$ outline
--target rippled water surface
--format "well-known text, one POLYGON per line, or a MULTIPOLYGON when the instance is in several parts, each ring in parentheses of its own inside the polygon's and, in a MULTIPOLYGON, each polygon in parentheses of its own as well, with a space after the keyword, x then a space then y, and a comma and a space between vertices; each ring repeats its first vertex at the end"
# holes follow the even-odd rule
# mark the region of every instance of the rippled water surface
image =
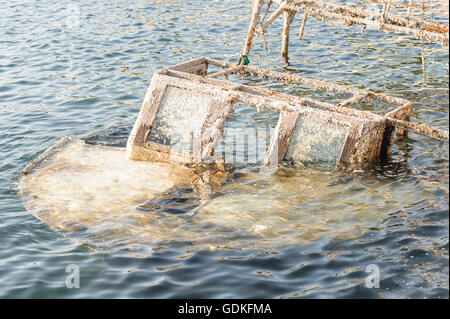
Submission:
MULTIPOLYGON (((279 171, 275 174, 260 174, 252 165, 240 165, 226 186, 207 201, 184 187, 176 188, 152 201, 136 203, 136 210, 145 221, 138 229, 152 238, 137 243, 131 231, 100 232, 94 229, 95 237, 59 232, 27 211, 18 194, 21 168, 62 137, 75 136, 91 144, 124 147, 154 70, 201 56, 236 61, 244 41, 251 13, 249 1, 93 1, 63 2, 23 0, 0 3, 0 298, 44 297, 259 298, 448 298, 448 171, 448 142, 439 142, 414 134, 394 144, 389 159, 369 172, 344 173, 311 169, 279 171), (81 281, 79 290, 65 288, 66 268, 71 263, 80 267, 81 281), (363 284, 367 276, 366 266, 376 264, 381 272, 380 289, 369 289, 363 284)), ((252 65, 351 85, 406 98, 414 102, 413 120, 448 130, 448 49, 425 43, 427 82, 423 83, 420 40, 368 30, 363 36, 358 28, 345 29, 309 21, 302 42, 294 39, 302 19, 296 17, 290 50, 290 66, 286 67, 279 55, 281 24, 275 22, 266 36, 270 51, 265 51, 260 38, 256 38, 250 57, 252 65)), ((277 116, 274 112, 259 113, 240 105, 228 124, 242 130, 276 125, 277 116)), ((309 93, 290 85, 284 86, 274 83, 271 88, 298 94, 309 93)), ((383 113, 383 107, 367 105, 368 110, 383 113)), ((317 94, 331 101, 335 97, 317 94)), ((74 200, 82 200, 74 193, 74 200)))

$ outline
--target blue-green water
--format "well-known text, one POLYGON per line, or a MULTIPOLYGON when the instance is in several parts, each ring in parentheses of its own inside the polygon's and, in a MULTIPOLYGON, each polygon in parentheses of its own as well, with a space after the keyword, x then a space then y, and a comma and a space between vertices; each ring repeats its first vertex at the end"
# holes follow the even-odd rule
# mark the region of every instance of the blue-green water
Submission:
MULTIPOLYGON (((334 192, 339 195, 322 197, 318 203, 311 200, 317 190, 313 180, 309 182, 310 193, 293 197, 283 196, 283 189, 276 191, 278 203, 289 203, 290 210, 300 213, 306 209, 322 212, 341 210, 356 214, 376 212, 378 217, 355 238, 339 239, 324 235, 296 242, 261 238, 242 238, 237 234, 227 234, 215 249, 206 249, 192 241, 167 240, 155 245, 144 245, 137 251, 130 251, 129 247, 116 247, 101 251, 82 246, 74 239, 57 233, 26 211, 17 193, 21 168, 63 136, 77 136, 95 144, 124 146, 154 70, 201 56, 236 61, 246 35, 250 14, 249 1, 136 1, 114 0, 102 3, 87 1, 70 2, 34 1, 0 1, 0 298, 84 297, 219 298, 277 298, 281 297, 340 298, 448 298, 448 145, 413 134, 406 140, 395 144, 388 162, 368 173, 343 176, 332 172, 334 192), (364 271, 369 264, 376 264, 381 272, 380 289, 368 289, 362 283, 369 274, 364 271), (66 289, 66 266, 70 264, 78 264, 81 276, 80 289, 66 289), (75 3, 79 6, 79 23, 66 9, 75 3)), ((253 65, 366 88, 391 95, 404 97, 414 102, 413 120, 448 130, 448 50, 432 44, 425 44, 428 82, 423 83, 419 41, 410 37, 368 31, 362 36, 359 29, 344 29, 309 21, 302 42, 294 39, 301 20, 296 17, 290 49, 291 65, 286 69, 279 56, 279 23, 274 25, 267 36, 270 50, 264 51, 260 38, 256 38, 250 57, 253 65)), ((234 191, 237 198, 258 194, 271 201, 270 183, 250 176, 234 191)), ((250 127, 257 118, 255 111, 247 111, 242 122, 250 127)))

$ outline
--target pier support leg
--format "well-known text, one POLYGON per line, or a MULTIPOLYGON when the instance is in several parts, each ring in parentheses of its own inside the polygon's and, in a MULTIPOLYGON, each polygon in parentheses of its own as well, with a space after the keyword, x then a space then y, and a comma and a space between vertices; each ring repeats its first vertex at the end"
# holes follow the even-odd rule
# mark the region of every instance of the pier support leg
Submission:
POLYGON ((305 27, 308 15, 305 11, 303 14, 302 23, 299 31, 298 38, 298 39, 302 39, 304 32, 305 27))
POLYGON ((281 54, 282 56, 282 60, 286 63, 288 63, 288 51, 289 43, 290 27, 296 13, 296 11, 290 10, 285 10, 284 13, 284 22, 282 40, 282 50, 281 54))
POLYGON ((261 9, 264 3, 264 0, 255 0, 252 13, 252 16, 249 28, 247 37, 244 48, 242 54, 248 56, 249 55, 253 39, 256 28, 256 26, 259 20, 261 9))

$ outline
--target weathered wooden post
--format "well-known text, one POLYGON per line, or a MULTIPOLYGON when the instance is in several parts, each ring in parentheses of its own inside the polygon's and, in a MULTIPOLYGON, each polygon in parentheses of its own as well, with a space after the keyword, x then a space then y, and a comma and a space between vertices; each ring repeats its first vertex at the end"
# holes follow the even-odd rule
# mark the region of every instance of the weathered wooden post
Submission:
MULTIPOLYGON (((257 23, 261 23, 261 30, 263 34, 272 23, 283 13, 284 23, 282 37, 282 46, 281 53, 283 61, 288 62, 288 53, 290 26, 297 11, 303 11, 303 16, 302 23, 297 37, 301 39, 304 33, 307 18, 333 25, 341 26, 347 28, 358 25, 364 30, 378 30, 386 32, 401 33, 408 34, 420 39, 441 43, 443 47, 448 47, 449 41, 449 28, 447 23, 428 21, 411 16, 411 9, 420 7, 413 6, 411 1, 409 5, 401 3, 383 0, 378 1, 384 5, 380 17, 373 12, 358 6, 346 5, 332 1, 325 1, 317 0, 313 1, 293 0, 271 0, 279 6, 266 21, 264 21, 267 14, 260 21, 260 12, 264 1, 260 0, 255 0, 253 7, 252 17, 244 49, 241 54, 247 57, 250 51, 257 23), (404 12, 395 11, 394 7, 401 7, 408 6, 408 13, 404 12)), ((422 8, 422 12, 427 12, 439 14, 448 19, 448 13, 438 8, 422 8)), ((241 59, 240 65, 247 63, 246 59, 241 59)))
POLYGON ((248 56, 250 52, 253 39, 255 31, 256 31, 256 26, 259 20, 261 9, 264 3, 264 0, 255 0, 253 7, 252 15, 247 37, 244 48, 242 52, 242 55, 248 57, 248 56))
POLYGON ((282 52, 281 50, 282 60, 287 63, 288 63, 289 38, 290 34, 290 27, 293 20, 295 16, 297 11, 291 10, 287 10, 287 8, 284 12, 283 16, 284 20, 283 30, 282 41, 282 52))
POLYGON ((298 39, 302 39, 303 38, 304 30, 305 28, 308 15, 307 12, 304 12, 303 14, 302 23, 299 31, 298 38, 298 39))

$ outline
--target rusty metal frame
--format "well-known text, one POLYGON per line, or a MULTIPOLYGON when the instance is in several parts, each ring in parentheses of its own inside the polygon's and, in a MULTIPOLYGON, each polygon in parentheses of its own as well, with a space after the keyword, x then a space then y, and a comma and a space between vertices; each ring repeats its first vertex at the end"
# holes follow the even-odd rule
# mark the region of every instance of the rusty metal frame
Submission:
MULTIPOLYGON (((353 87, 277 72, 202 57, 194 60, 157 71, 154 75, 138 117, 127 143, 127 157, 136 160, 167 160, 183 163, 191 163, 196 160, 203 161, 211 155, 223 131, 223 125, 230 114, 234 103, 243 102, 259 110, 266 109, 276 110, 282 113, 279 126, 284 127, 283 118, 308 114, 314 111, 318 119, 330 116, 349 128, 349 134, 339 161, 346 164, 369 162, 388 152, 392 141, 395 127, 402 137, 409 130, 438 139, 448 137, 448 132, 409 122, 413 103, 404 99, 359 89, 353 87), (206 120, 202 128, 214 127, 217 135, 202 135, 200 148, 192 152, 146 141, 167 85, 182 88, 201 94, 209 94, 215 97, 206 120), (287 82, 300 82, 316 89, 324 91, 351 94, 352 97, 336 104, 316 100, 304 97, 291 95, 248 85, 229 81, 228 77, 233 74, 243 74, 275 79, 287 82), (395 106, 396 108, 384 116, 351 108, 364 100, 381 101, 395 106), (208 69, 211 65, 222 69, 214 72, 208 69)), ((289 136, 277 137, 287 139, 286 148, 288 144, 289 136)), ((271 157, 270 148, 266 159, 271 157)), ((271 164, 270 160, 265 160, 265 164, 271 164)), ((279 155, 286 151, 280 149, 279 155)))

